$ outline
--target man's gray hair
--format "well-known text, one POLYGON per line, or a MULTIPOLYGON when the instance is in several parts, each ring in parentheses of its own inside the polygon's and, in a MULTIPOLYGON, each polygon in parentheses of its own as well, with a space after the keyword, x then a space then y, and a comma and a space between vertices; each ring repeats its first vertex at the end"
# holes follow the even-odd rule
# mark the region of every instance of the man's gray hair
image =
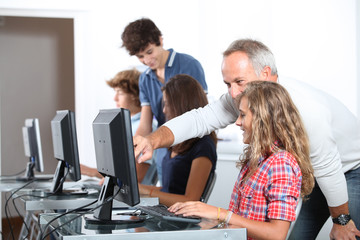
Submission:
POLYGON ((238 51, 246 53, 254 68, 255 73, 259 77, 263 69, 268 65, 271 69, 271 75, 277 75, 277 70, 274 57, 272 53, 267 46, 260 42, 255 40, 249 39, 241 39, 233 41, 223 54, 224 57, 228 56, 233 53, 238 51))

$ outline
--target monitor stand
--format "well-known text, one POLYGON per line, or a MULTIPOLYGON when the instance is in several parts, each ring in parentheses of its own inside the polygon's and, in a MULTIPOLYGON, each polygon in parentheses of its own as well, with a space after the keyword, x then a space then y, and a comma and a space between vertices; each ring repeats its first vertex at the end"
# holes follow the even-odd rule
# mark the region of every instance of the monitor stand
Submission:
POLYGON ((114 189, 115 185, 113 180, 110 176, 105 176, 104 181, 98 199, 97 206, 101 205, 102 206, 94 210, 94 215, 85 217, 86 223, 89 224, 97 224, 102 225, 107 224, 105 225, 113 224, 117 225, 118 224, 127 224, 140 223, 145 220, 145 216, 138 216, 138 214, 131 214, 133 213, 125 214, 112 214, 112 210, 113 200, 109 201, 108 198, 112 197, 114 193, 114 189))
POLYGON ((63 184, 65 175, 66 163, 63 161, 59 160, 58 163, 57 167, 55 171, 51 188, 49 192, 46 192, 46 194, 51 195, 87 195, 89 192, 83 189, 68 189, 70 190, 63 189, 63 184))
POLYGON ((31 161, 30 160, 27 164, 26 170, 24 175, 20 177, 16 177, 16 180, 19 181, 26 182, 34 180, 37 181, 48 181, 52 179, 52 177, 44 176, 46 177, 37 176, 35 177, 34 171, 35 163, 31 161))

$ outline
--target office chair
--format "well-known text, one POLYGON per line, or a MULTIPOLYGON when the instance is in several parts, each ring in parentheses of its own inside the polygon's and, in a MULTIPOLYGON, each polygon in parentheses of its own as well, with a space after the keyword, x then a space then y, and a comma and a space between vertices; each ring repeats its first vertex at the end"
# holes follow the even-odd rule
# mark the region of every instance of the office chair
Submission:
POLYGON ((201 202, 207 203, 208 200, 214 187, 216 180, 216 175, 215 171, 212 173, 210 173, 209 177, 207 182, 203 193, 200 199, 201 202))
POLYGON ((291 225, 290 225, 286 239, 289 239, 289 235, 290 236, 295 224, 300 213, 301 208, 302 204, 302 199, 300 196, 298 203, 296 207, 296 217, 295 221, 291 222, 291 225))

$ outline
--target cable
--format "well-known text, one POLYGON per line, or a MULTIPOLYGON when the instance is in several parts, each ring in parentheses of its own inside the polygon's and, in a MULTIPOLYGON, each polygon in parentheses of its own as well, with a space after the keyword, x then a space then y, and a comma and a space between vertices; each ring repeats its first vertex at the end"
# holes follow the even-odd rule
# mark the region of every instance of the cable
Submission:
MULTIPOLYGON (((38 196, 31 194, 25 194, 17 196, 14 198, 12 200, 14 207, 17 213, 21 218, 23 223, 25 226, 27 230, 27 233, 26 238, 30 231, 26 223, 25 222, 24 218, 20 213, 18 210, 14 201, 18 198, 26 196, 29 196, 41 198, 47 198, 51 196, 56 195, 56 193, 65 181, 67 176, 69 172, 69 168, 67 164, 67 170, 65 176, 64 175, 61 179, 61 183, 60 183, 55 191, 46 196, 38 196)), ((27 183, 23 186, 19 188, 11 194, 7 200, 6 201, 5 208, 5 212, 6 216, 10 229, 11 235, 13 240, 15 239, 12 226, 8 215, 7 212, 9 199, 10 200, 14 194, 36 180, 37 179, 33 179, 27 183)))
MULTIPOLYGON (((44 239, 49 235, 54 232, 58 229, 67 224, 73 221, 79 217, 80 217, 95 210, 100 207, 112 200, 113 200, 114 197, 115 195, 111 197, 108 197, 113 199, 108 199, 107 198, 106 202, 103 203, 94 208, 89 210, 82 213, 78 213, 79 215, 74 217, 74 218, 71 219, 58 226, 52 230, 47 234, 43 237, 45 238, 39 238, 42 240, 44 239)), ((66 215, 65 213, 64 215, 66 215)))
POLYGON ((67 176, 70 171, 69 168, 68 164, 66 170, 67 168, 67 170, 64 176, 61 178, 60 183, 57 187, 53 192, 51 195, 55 195, 56 192, 62 187, 64 182, 65 182, 67 176))
MULTIPOLYGON (((108 197, 103 203, 99 205, 94 208, 84 212, 85 213, 79 213, 79 215, 71 219, 56 227, 44 236, 43 237, 43 232, 41 232, 40 239, 41 240, 43 240, 48 236, 61 227, 69 223, 77 218, 82 216, 95 210, 101 207, 114 199, 117 194, 119 193, 121 188, 119 188, 117 192, 112 196, 108 197)), ((44 229, 44 230, 55 220, 63 216, 72 212, 77 211, 74 209, 70 211, 60 215, 48 222, 44 229)), ((96 202, 98 201, 96 199, 96 201, 92 203, 92 204, 96 202)), ((87 204, 87 206, 90 206, 91 204, 87 204)), ((81 207, 84 208, 85 206, 81 207)))
POLYGON ((48 198, 57 194, 53 193, 50 193, 49 195, 44 196, 40 196, 32 194, 27 194, 19 195, 15 197, 12 198, 13 206, 14 204, 15 209, 20 217, 21 217, 24 224, 28 232, 28 234, 25 236, 27 237, 30 231, 28 227, 25 222, 24 218, 21 215, 16 206, 15 201, 16 199, 24 197, 30 197, 39 198, 43 199, 48 198))
POLYGON ((8 216, 8 203, 9 201, 15 193, 19 191, 29 185, 35 181, 33 180, 30 181, 14 191, 9 197, 9 198, 6 199, 5 208, 4 206, 6 218, 9 226, 11 235, 13 240, 15 239, 12 226, 9 218, 10 213, 10 211, 8 216))
MULTIPOLYGON (((41 196, 31 195, 33 196, 41 198, 47 198, 51 196, 57 195, 57 191, 62 187, 63 187, 64 181, 65 183, 66 178, 70 171, 70 168, 68 164, 66 163, 67 170, 64 176, 61 178, 60 183, 54 191, 46 196, 41 196)), ((41 230, 41 228, 39 224, 38 223, 39 227, 38 225, 40 232, 41 230)), ((20 197, 19 195, 18 197, 20 197)), ((26 224, 25 225, 26 227, 26 224)), ((28 232, 29 234, 29 231, 28 232)))
MULTIPOLYGON (((12 218, 10 211, 9 214, 11 216, 8 216, 7 208, 6 204, 4 208, 5 211, 6 219, 9 226, 10 232, 8 234, 7 239, 11 238, 10 237, 11 234, 13 240, 14 240, 12 225, 13 226, 11 223, 10 218, 12 218)), ((5 195, 5 199, 8 199, 8 192, 6 192, 5 195)))
MULTIPOLYGON (((72 212, 80 210, 85 207, 89 206, 97 202, 97 200, 95 200, 95 201, 91 203, 80 207, 69 211, 56 217, 49 222, 48 223, 44 228, 44 232, 46 229, 50 224, 52 222, 60 217, 72 212)), ((66 167, 67 165, 67 170, 68 170, 65 175, 62 179, 64 181, 70 170, 69 171, 69 166, 67 163, 66 167)), ((39 223, 38 223, 41 234, 39 235, 42 236, 43 234, 43 232, 41 228, 39 223)), ((57 187, 59 188, 62 184, 62 183, 57 187)), ((53 192, 57 192, 58 189, 57 189, 53 192)), ((47 234, 45 237, 48 236, 47 234)))
POLYGON ((16 198, 12 198, 13 205, 17 213, 22 220, 23 224, 24 224, 27 231, 27 233, 25 237, 24 236, 24 240, 30 232, 30 230, 24 219, 24 218, 20 213, 14 201, 15 199, 16 198))
POLYGON ((15 240, 13 229, 9 218, 8 211, 8 203, 10 199, 14 194, 27 186, 34 182, 34 180, 32 180, 28 182, 19 188, 17 189, 13 192, 12 193, 9 197, 9 198, 6 199, 5 208, 4 206, 6 218, 9 226, 11 235, 13 240, 15 240))
POLYGON ((25 169, 15 174, 5 175, 1 175, 0 178, 3 177, 14 177, 19 175, 25 172, 27 170, 25 169))
MULTIPOLYGON (((43 237, 43 235, 45 231, 50 225, 53 222, 57 219, 66 215, 72 213, 76 211, 78 211, 91 205, 96 203, 99 200, 96 200, 92 202, 77 208, 61 214, 52 219, 47 223, 43 229, 39 228, 41 233, 40 235, 40 239, 44 239, 54 231, 52 231, 43 237)), ((92 210, 92 209, 89 210, 85 212, 85 213, 92 210)), ((78 216, 76 218, 72 219, 71 220, 71 221, 77 218, 78 216)), ((56 229, 59 227, 60 227, 63 225, 59 226, 56 229)), ((38 223, 39 225, 40 227, 40 223, 38 223)), ((81 216, 80 214, 79 216, 81 216)))
MULTIPOLYGON (((14 177, 19 175, 23 173, 28 169, 26 168, 21 171, 15 174, 5 175, 1 175, 0 178, 3 177, 14 177)), ((29 163, 35 164, 35 157, 31 157, 28 159, 30 159, 29 163)))
POLYGON ((28 197, 43 198, 41 199, 47 198, 51 196, 56 195, 52 193, 53 194, 50 194, 46 196, 39 196, 32 194, 27 194, 19 195, 15 197, 12 198, 13 205, 17 213, 21 218, 23 223, 25 226, 27 230, 27 235, 23 238, 26 238, 30 232, 30 230, 25 221, 23 216, 22 216, 18 210, 17 206, 16 205, 15 200, 22 197, 25 197, 30 196, 28 197))

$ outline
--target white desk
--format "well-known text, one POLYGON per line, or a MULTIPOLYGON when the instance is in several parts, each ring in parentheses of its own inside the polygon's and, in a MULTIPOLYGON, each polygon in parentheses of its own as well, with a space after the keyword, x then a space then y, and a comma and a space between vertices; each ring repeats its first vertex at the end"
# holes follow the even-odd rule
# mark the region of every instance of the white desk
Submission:
MULTIPOLYGON (((98 192, 90 192, 90 190, 88 195, 56 195, 45 197, 43 190, 23 190, 25 191, 20 191, 13 195, 14 198, 19 198, 23 204, 24 209, 27 211, 40 211, 65 209, 69 210, 78 208, 85 205, 89 204, 94 201, 98 199, 98 192)), ((159 204, 158 198, 147 198, 140 198, 140 205, 155 205, 159 204)), ((125 204, 114 199, 113 202, 113 208, 125 208, 130 207, 125 204)), ((96 207, 96 203, 89 206, 88 208, 92 208, 96 207)))
MULTIPOLYGON (((19 239, 23 239, 28 233, 26 226, 32 226, 31 229, 35 229, 37 224, 37 217, 35 212, 52 212, 55 210, 70 210, 78 208, 89 204, 95 202, 87 207, 87 209, 95 208, 97 203, 96 202, 98 198, 99 192, 97 191, 90 192, 86 195, 60 195, 62 194, 48 196, 45 189, 34 189, 32 190, 22 190, 15 193, 12 197, 20 200, 26 212, 24 219, 24 224, 19 235, 19 239)), ((154 205, 159 204, 158 198, 140 198, 140 205, 154 205)), ((113 208, 128 208, 129 206, 123 203, 113 199, 113 208)), ((72 186, 78 186, 79 182, 75 185, 74 183, 72 186)), ((35 231, 30 231, 31 235, 35 231)))
MULTIPOLYGON (((154 218, 147 219, 143 223, 115 225, 88 225, 83 217, 79 217, 55 231, 57 238, 65 240, 68 239, 79 239, 93 240, 97 239, 108 240, 118 239, 131 240, 151 240, 155 239, 188 240, 192 239, 196 240, 221 239, 227 240, 236 239, 243 240, 247 239, 246 229, 231 225, 217 229, 218 222, 210 220, 204 219, 198 224, 194 224, 160 221, 154 218)), ((68 214, 52 222, 50 226, 53 229, 69 220, 74 218, 76 215, 68 214)), ((43 227, 57 215, 52 214, 40 214, 40 223, 43 227)))
MULTIPOLYGON (((0 177, 0 192, 6 192, 13 191, 23 186, 29 182, 23 181, 17 181, 15 177, 0 177)), ((24 188, 24 190, 41 189, 50 189, 52 186, 52 179, 48 180, 46 180, 34 181, 24 188)), ((78 187, 82 187, 84 182, 79 181, 77 182, 69 181, 65 181, 63 185, 63 189, 78 187)), ((54 175, 40 175, 45 177, 46 178, 50 178, 54 175)), ((91 183, 95 184, 98 182, 94 181, 86 181, 86 183, 91 183)))

